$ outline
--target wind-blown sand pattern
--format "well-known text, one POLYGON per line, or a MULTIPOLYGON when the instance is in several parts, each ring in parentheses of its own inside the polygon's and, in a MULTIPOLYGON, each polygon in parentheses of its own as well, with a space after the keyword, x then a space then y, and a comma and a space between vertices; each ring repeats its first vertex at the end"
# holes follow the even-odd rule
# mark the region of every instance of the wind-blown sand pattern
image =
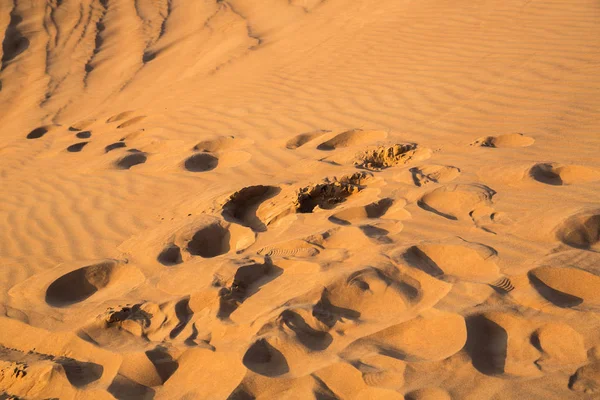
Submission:
POLYGON ((402 400, 597 399, 600 393, 600 2, 555 0, 457 1, 273 0, 1 0, 0 13, 0 399, 397 399, 402 400))

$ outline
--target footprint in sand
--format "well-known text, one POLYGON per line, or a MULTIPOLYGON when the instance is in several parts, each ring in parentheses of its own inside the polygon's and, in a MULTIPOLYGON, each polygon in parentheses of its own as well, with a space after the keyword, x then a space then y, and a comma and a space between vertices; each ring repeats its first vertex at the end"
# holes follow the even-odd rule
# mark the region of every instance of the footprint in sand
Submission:
POLYGON ((566 308, 574 308, 586 310, 600 310, 600 276, 584 270, 574 267, 560 267, 542 266, 529 271, 528 275, 530 282, 540 295, 553 304, 559 307, 566 308))
POLYGON ((81 142, 69 146, 66 150, 69 152, 81 152, 82 150, 89 142, 81 142))
POLYGON ((451 220, 458 220, 470 215, 476 208, 492 205, 492 198, 497 193, 487 186, 479 184, 457 184, 438 188, 426 194, 418 201, 418 205, 423 209, 434 213, 451 220))
POLYGON ((381 146, 372 150, 368 150, 357 156, 354 165, 359 168, 378 171, 398 165, 403 165, 412 162, 421 161, 430 158, 431 154, 431 150, 418 147, 418 145, 413 143, 397 144, 389 146, 381 146))
POLYGON ((569 246, 580 249, 596 251, 600 251, 600 211, 586 212, 572 216, 566 220, 556 229, 556 236, 560 241, 569 246))
POLYGON ((318 145, 317 149, 327 151, 335 150, 336 149, 359 145, 371 142, 385 139, 387 137, 387 133, 383 131, 371 130, 353 129, 339 134, 328 140, 318 145))
POLYGON ((421 244, 408 248, 405 252, 398 255, 391 255, 396 259, 403 260, 413 267, 419 269, 436 278, 445 280, 454 281, 459 280, 487 284, 497 283, 501 275, 498 267, 493 260, 497 253, 491 248, 482 244, 464 242, 466 244, 421 244))
POLYGON ((425 186, 430 184, 443 183, 449 182, 457 178, 460 174, 460 169, 452 166, 438 165, 424 165, 419 167, 414 167, 409 170, 411 174, 414 184, 419 187, 425 186))
POLYGON ((216 168, 219 163, 219 159, 216 157, 208 153, 198 153, 200 154, 195 154, 188 158, 184 162, 184 168, 191 172, 203 172, 210 171, 216 168))
POLYGON ((505 134, 497 136, 492 136, 482 137, 473 142, 471 146, 487 147, 498 148, 511 148, 526 147, 532 145, 536 140, 532 138, 520 133, 513 133, 511 134, 505 134))
POLYGON ((118 125, 117 128, 118 129, 126 128, 135 124, 141 121, 147 117, 145 116, 139 116, 132 118, 118 125))
POLYGON ((120 281, 125 281, 133 277, 137 280, 139 273, 137 268, 120 263, 116 261, 111 260, 83 267, 70 272, 58 278, 49 285, 46 291, 45 299, 48 304, 55 307, 64 307, 84 301, 100 291, 114 285, 120 281))
POLYGON ((29 133, 26 138, 29 139, 37 139, 43 137, 49 131, 49 127, 39 127, 37 128, 36 128, 29 133))
POLYGON ((566 165, 555 163, 540 163, 533 166, 529 172, 529 176, 536 181, 550 185, 558 186, 589 182, 597 180, 600 180, 600 172, 594 169, 582 166, 574 165, 566 165))
POLYGON ((238 268, 230 286, 222 288, 219 293, 219 299, 220 303, 217 315, 218 319, 228 319, 233 312, 247 299, 259 291, 261 287, 275 279, 283 273, 283 269, 274 266, 267 258, 263 264, 255 263, 238 268))
POLYGON ((81 131, 76 134, 76 137, 82 139, 89 139, 92 135, 91 131, 81 131))
POLYGON ((261 203, 277 195, 281 190, 280 188, 273 186, 258 185, 246 187, 238 191, 231 195, 223 206, 222 213, 224 218, 250 228, 257 232, 264 232, 267 228, 263 221, 255 214, 261 203))
POLYGON ((307 143, 316 139, 327 133, 332 132, 328 130, 318 130, 316 131, 300 134, 296 136, 289 140, 286 144, 286 148, 292 150, 296 149, 303 146, 307 143))
POLYGON ((147 154, 135 149, 131 149, 129 154, 121 158, 115 162, 115 166, 119 169, 127 170, 137 165, 144 164, 147 160, 147 154))
POLYGON ((105 148, 105 153, 107 153, 113 150, 126 147, 126 143, 122 141, 120 141, 107 145, 105 148))
POLYGON ((339 212, 329 217, 329 221, 342 225, 350 225, 354 222, 369 219, 376 219, 382 217, 390 208, 394 203, 393 199, 389 198, 385 198, 369 204, 365 206, 349 208, 339 212))
POLYGON ((110 117, 106 121, 106 123, 111 123, 119 121, 129 117, 130 116, 134 114, 134 111, 125 111, 110 117))

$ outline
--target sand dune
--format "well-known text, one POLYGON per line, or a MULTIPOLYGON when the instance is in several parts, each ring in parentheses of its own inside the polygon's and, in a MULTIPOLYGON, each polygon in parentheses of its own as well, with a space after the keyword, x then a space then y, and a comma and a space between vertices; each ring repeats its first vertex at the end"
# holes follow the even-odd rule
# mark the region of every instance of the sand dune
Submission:
POLYGON ((0 369, 0 399, 403 399, 407 400, 592 399, 600 397, 600 157, 600 44, 599 3, 588 1, 457 1, 271 0, 253 1, 129 0, 0 0, 0 369))

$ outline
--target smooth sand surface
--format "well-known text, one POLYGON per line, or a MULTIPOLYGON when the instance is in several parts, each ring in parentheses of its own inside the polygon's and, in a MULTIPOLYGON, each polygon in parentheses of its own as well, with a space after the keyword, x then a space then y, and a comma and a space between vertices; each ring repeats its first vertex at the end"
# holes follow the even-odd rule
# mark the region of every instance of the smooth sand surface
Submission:
POLYGON ((600 389, 600 2, 588 0, 427 1, 379 0, 0 0, 0 399, 403 399, 408 400, 597 399, 600 389))

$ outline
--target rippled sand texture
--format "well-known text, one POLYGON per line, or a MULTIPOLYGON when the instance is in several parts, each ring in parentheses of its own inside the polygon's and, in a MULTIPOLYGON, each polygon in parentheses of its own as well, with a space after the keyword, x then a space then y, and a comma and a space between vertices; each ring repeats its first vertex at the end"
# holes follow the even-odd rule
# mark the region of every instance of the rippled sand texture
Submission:
POLYGON ((0 0, 0 398, 41 399, 403 399, 407 400, 592 399, 600 397, 600 5, 593 1, 200 0, 0 0))

